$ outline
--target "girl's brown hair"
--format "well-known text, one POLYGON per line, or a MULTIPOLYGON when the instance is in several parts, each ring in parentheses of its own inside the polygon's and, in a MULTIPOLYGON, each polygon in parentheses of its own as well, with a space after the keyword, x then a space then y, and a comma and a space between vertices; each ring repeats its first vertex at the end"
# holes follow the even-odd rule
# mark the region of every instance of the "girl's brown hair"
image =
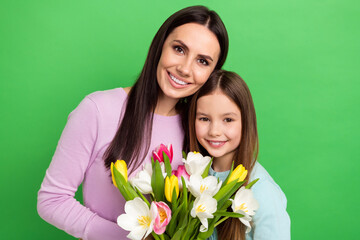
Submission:
MULTIPOLYGON (((228 52, 228 35, 225 26, 217 13, 203 6, 191 6, 183 9, 173 14, 165 21, 156 34, 150 46, 148 54, 142 71, 139 77, 129 93, 123 118, 117 131, 112 141, 104 154, 105 165, 108 169, 113 162, 120 158, 125 160, 131 171, 135 170, 142 162, 149 148, 150 144, 151 128, 153 120, 153 115, 157 102, 160 90, 156 80, 156 75, 158 63, 161 56, 163 44, 170 33, 177 27, 189 23, 197 23, 207 27, 210 31, 214 33, 220 45, 221 52, 215 69, 220 69, 224 63, 228 52)), ((182 124, 185 132, 187 132, 187 121, 188 105, 185 101, 181 101, 176 105, 176 109, 182 118, 182 124)), ((186 143, 184 140, 184 147, 186 143)))
MULTIPOLYGON (((191 151, 198 151, 205 155, 209 155, 207 151, 199 144, 196 137, 195 126, 197 104, 197 100, 202 97, 214 93, 214 91, 219 90, 233 101, 240 108, 242 126, 241 139, 239 146, 235 152, 233 160, 235 167, 241 164, 248 170, 248 174, 246 178, 246 184, 256 161, 258 154, 258 136, 255 110, 251 94, 247 85, 241 77, 235 73, 223 70, 219 70, 214 72, 202 87, 192 98, 189 110, 189 131, 186 137, 191 151)), ((246 228, 238 219, 230 218, 217 227, 219 239, 226 240, 241 240, 245 239, 245 232, 246 228)))

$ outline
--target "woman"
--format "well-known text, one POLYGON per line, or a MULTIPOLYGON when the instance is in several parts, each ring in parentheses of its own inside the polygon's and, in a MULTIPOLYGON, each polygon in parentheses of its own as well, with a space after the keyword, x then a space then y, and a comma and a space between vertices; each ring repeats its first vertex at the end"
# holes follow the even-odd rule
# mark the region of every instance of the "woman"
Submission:
POLYGON ((132 88, 116 89, 94 93, 87 96, 70 115, 38 194, 38 212, 43 219, 74 236, 86 239, 124 239, 127 233, 115 224, 116 219, 124 210, 125 200, 111 182, 109 167, 111 163, 120 158, 126 160, 131 173, 134 174, 141 164, 150 161, 151 150, 162 143, 172 143, 174 148, 173 164, 175 168, 181 163, 181 150, 186 129, 187 111, 186 97, 190 97, 204 84, 214 69, 220 69, 225 61, 228 49, 228 36, 222 21, 216 13, 202 6, 195 6, 180 10, 168 18, 160 28, 152 41, 145 64, 139 78, 132 88), (81 182, 83 186, 84 207, 74 199, 74 195, 81 182))

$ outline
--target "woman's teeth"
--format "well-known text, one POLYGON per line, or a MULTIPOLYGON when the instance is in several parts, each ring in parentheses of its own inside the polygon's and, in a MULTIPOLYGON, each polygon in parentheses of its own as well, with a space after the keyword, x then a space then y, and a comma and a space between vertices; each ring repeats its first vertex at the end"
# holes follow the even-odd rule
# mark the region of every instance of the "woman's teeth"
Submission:
POLYGON ((178 79, 172 75, 170 74, 169 74, 171 79, 175 82, 180 85, 186 85, 187 83, 178 79))

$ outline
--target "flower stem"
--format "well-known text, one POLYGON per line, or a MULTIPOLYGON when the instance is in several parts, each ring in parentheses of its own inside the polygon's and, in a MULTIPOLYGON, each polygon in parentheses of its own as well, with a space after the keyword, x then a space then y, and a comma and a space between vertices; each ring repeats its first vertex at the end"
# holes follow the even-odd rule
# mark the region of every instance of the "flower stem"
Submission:
POLYGON ((224 221, 228 219, 230 217, 223 217, 223 218, 219 220, 219 221, 215 223, 214 227, 216 227, 224 221))
POLYGON ((155 240, 160 240, 160 237, 154 232, 151 233, 155 240))

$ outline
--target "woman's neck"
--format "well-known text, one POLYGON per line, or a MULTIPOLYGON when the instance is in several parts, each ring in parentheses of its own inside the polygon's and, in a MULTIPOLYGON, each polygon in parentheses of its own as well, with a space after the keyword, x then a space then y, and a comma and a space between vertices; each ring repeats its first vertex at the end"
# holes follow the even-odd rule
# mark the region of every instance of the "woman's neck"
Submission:
POLYGON ((175 99, 164 96, 166 95, 160 94, 162 95, 159 95, 155 110, 155 113, 159 115, 166 116, 173 116, 177 114, 175 107, 178 101, 178 99, 175 99))

